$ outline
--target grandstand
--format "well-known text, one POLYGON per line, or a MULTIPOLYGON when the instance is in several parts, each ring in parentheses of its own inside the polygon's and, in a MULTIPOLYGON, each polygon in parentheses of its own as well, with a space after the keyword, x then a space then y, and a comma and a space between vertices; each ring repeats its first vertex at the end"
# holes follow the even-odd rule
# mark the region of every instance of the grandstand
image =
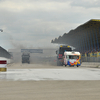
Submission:
POLYGON ((51 41, 51 43, 55 43, 60 44, 62 43, 70 45, 75 47, 76 49, 76 50, 80 51, 83 56, 88 57, 86 56, 91 57, 100 57, 100 20, 96 19, 92 19, 87 22, 77 27, 76 29, 69 31, 69 33, 64 33, 63 36, 59 36, 59 37, 54 39, 54 40, 51 41))

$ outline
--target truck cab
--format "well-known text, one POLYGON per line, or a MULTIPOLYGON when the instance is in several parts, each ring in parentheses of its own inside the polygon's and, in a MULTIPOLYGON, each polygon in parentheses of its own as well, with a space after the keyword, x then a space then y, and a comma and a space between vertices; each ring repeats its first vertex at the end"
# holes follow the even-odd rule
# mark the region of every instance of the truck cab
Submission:
POLYGON ((30 63, 30 53, 28 53, 24 52, 22 55, 22 63, 30 63))
POLYGON ((60 45, 58 50, 56 51, 57 57, 57 66, 62 66, 63 64, 63 60, 64 52, 67 51, 72 51, 72 48, 70 46, 64 45, 60 45))

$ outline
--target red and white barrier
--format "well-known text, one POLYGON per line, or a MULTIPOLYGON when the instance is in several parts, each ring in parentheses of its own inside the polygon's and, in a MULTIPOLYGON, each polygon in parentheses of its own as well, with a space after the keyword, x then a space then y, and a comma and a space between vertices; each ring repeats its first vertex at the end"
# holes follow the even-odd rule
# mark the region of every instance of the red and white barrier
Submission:
POLYGON ((11 59, 6 58, 4 57, 0 57, 0 62, 2 60, 6 60, 8 65, 10 62, 11 64, 11 59))
POLYGON ((7 69, 7 61, 5 60, 0 60, 0 72, 8 70, 7 69))

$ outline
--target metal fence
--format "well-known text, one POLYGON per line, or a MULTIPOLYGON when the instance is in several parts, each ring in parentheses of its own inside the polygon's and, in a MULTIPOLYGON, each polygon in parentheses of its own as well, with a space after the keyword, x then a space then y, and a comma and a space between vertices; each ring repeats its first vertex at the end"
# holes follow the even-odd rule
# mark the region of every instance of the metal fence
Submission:
POLYGON ((81 57, 83 63, 84 62, 100 62, 100 57, 81 57))

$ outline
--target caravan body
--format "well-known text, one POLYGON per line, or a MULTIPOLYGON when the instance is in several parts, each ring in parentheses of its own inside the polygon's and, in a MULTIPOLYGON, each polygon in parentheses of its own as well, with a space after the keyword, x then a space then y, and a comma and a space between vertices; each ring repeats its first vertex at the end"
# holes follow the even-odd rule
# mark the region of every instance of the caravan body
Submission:
POLYGON ((81 59, 80 52, 76 52, 72 51, 71 52, 65 51, 64 54, 64 65, 67 66, 67 65, 71 66, 75 66, 76 64, 77 67, 81 65, 81 59))

